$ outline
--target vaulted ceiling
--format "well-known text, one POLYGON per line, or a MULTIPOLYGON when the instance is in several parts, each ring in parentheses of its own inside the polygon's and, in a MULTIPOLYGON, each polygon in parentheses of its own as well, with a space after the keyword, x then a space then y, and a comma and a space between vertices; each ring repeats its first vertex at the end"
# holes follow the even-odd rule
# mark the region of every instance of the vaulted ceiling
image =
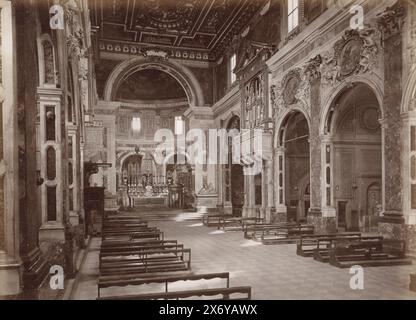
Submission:
POLYGON ((114 49, 117 44, 120 52, 132 51, 131 45, 138 44, 143 46, 170 49, 170 54, 174 55, 173 50, 177 49, 190 51, 182 57, 201 57, 201 61, 215 58, 231 40, 233 36, 240 33, 244 27, 257 11, 266 4, 267 0, 92 0, 90 9, 92 24, 98 28, 98 36, 100 40, 101 50, 114 49))

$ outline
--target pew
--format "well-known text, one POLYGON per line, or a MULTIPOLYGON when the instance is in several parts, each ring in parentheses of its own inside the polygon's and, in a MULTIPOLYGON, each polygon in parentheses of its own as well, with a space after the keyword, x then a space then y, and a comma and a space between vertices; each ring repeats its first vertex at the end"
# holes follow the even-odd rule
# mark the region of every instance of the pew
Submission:
POLYGON ((162 232, 156 228, 151 228, 153 229, 133 230, 128 230, 113 232, 103 232, 102 237, 102 241, 105 241, 111 239, 128 239, 132 240, 139 239, 149 239, 164 240, 164 236, 163 232, 162 232))
POLYGON ((220 218, 220 222, 218 228, 218 229, 222 229, 222 230, 227 232, 230 231, 244 231, 247 225, 249 224, 262 223, 264 219, 253 217, 253 218, 231 217, 224 216, 220 218))
POLYGON ((100 250, 99 259, 99 263, 100 267, 103 261, 109 260, 113 262, 118 258, 118 261, 124 261, 128 260, 131 261, 131 259, 126 259, 122 257, 139 256, 144 252, 149 251, 161 250, 180 249, 184 249, 184 244, 163 244, 161 245, 145 245, 141 246, 116 248, 102 249, 100 250))
POLYGON ((151 293, 145 294, 129 295, 106 297, 101 298, 98 300, 176 300, 189 298, 196 297, 194 298, 203 297, 210 297, 221 296, 221 299, 215 298, 215 300, 251 300, 251 287, 233 287, 229 288, 221 288, 205 289, 195 290, 179 291, 160 293, 151 293), (236 295, 241 295, 244 297, 233 298, 230 296, 238 294, 236 295))
POLYGON ((330 264, 339 268, 349 268, 355 265, 366 267, 388 266, 405 265, 411 265, 413 260, 406 258, 406 246, 405 241, 384 239, 385 240, 371 241, 353 241, 347 244, 341 244, 335 243, 335 245, 330 252, 329 262, 330 264))
POLYGON ((165 292, 169 292, 169 284, 181 281, 190 282, 203 280, 224 279, 225 281, 226 288, 230 288, 230 276, 228 272, 224 273, 195 274, 167 275, 145 277, 137 274, 122 278, 106 277, 100 277, 98 281, 98 298, 102 297, 101 296, 101 290, 105 288, 116 287, 134 286, 138 286, 146 284, 164 284, 165 292))
POLYGON ((281 228, 294 226, 295 227, 299 225, 296 223, 272 223, 274 224, 269 223, 265 223, 261 222, 263 223, 247 223, 244 227, 244 238, 259 241, 263 240, 262 239, 263 234, 269 230, 275 230, 276 228, 280 229, 281 228))
POLYGON ((163 272, 168 271, 182 271, 189 270, 191 265, 191 249, 177 248, 179 249, 164 249, 144 250, 134 256, 128 257, 120 257, 107 261, 101 261, 100 270, 100 275, 112 275, 134 273, 163 272))
POLYGON ((334 242, 336 241, 361 240, 361 232, 347 232, 345 233, 329 234, 307 235, 301 235, 300 241, 297 245, 297 255, 305 257, 313 257, 315 250, 320 250, 318 251, 327 250, 328 252, 334 242))
POLYGON ((179 242, 176 240, 157 240, 140 239, 136 240, 132 240, 126 241, 119 240, 109 241, 109 240, 102 242, 101 246, 101 250, 118 250, 115 248, 127 248, 137 246, 143 246, 162 245, 166 244, 173 245, 171 244, 176 244, 179 242))
POLYGON ((211 227, 218 227, 220 223, 220 219, 225 215, 221 214, 204 214, 202 217, 202 222, 204 226, 211 227))
POLYGON ((278 226, 265 229, 262 233, 261 238, 261 242, 265 245, 293 244, 298 243, 302 235, 310 235, 314 234, 314 226, 306 225, 299 224, 294 226, 289 225, 285 226, 278 226))
POLYGON ((328 263, 330 259, 330 255, 331 251, 335 246, 342 247, 346 247, 349 245, 356 244, 360 243, 363 246, 371 247, 375 250, 381 252, 382 248, 382 242, 384 238, 381 236, 362 236, 355 238, 353 237, 349 239, 339 239, 341 240, 333 239, 326 240, 324 239, 318 239, 317 247, 314 251, 313 256, 314 260, 325 263, 328 263))

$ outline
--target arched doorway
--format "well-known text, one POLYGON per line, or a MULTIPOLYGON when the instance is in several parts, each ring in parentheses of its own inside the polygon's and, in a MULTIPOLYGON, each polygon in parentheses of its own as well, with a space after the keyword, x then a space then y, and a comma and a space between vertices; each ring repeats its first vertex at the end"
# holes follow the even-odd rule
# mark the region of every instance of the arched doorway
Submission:
POLYGON ((281 144, 285 151, 284 180, 285 178, 285 201, 287 209, 287 221, 305 221, 310 207, 310 157, 309 134, 309 124, 304 114, 298 111, 294 111, 287 116, 283 123, 280 135, 281 144))
POLYGON ((333 154, 332 168, 333 172, 333 201, 337 214, 338 228, 353 231, 376 231, 379 217, 381 212, 382 200, 381 190, 382 180, 382 132, 379 120, 381 116, 379 103, 371 88, 362 83, 354 85, 343 92, 333 104, 329 112, 327 120, 327 133, 331 138, 333 154))
POLYGON ((228 163, 224 165, 224 176, 225 198, 226 203, 231 203, 232 210, 232 214, 241 217, 244 203, 244 178, 243 167, 239 164, 233 163, 233 154, 234 150, 232 134, 229 133, 234 129, 236 134, 240 131, 240 117, 235 116, 230 119, 226 128, 228 135, 228 163))

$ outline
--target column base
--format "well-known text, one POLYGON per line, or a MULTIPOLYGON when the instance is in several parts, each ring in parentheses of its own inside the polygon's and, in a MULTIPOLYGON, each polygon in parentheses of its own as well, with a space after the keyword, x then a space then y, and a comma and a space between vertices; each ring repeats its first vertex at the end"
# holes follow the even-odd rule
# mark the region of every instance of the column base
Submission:
POLYGON ((22 264, 14 259, 9 257, 4 253, 0 253, 0 299, 13 299, 21 294, 21 290, 23 286, 21 280, 22 264))
POLYGON ((337 229, 336 218, 334 217, 323 217, 321 209, 317 208, 311 208, 309 211, 307 218, 307 223, 310 225, 314 226, 314 230, 316 234, 330 234, 337 233, 337 229))
POLYGON ((232 205, 224 205, 222 209, 223 209, 222 212, 225 215, 232 215, 233 213, 233 209, 232 205))
POLYGON ((287 222, 287 207, 283 205, 278 205, 271 214, 271 218, 270 222, 273 223, 280 223, 287 222))
POLYGON ((198 213, 214 213, 218 212, 217 210, 218 196, 215 194, 209 195, 198 195, 196 198, 196 209, 198 213))
POLYGON ((267 208, 261 207, 259 209, 259 218, 264 219, 262 220, 266 220, 266 214, 267 214, 266 212, 267 208))
POLYGON ((404 240, 407 244, 407 248, 410 250, 416 250, 416 225, 407 225, 404 217, 400 215, 396 214, 390 214, 385 212, 383 216, 379 218, 378 228, 379 232, 385 237, 389 239, 404 240))
POLYGON ((267 207, 265 210, 265 221, 266 223, 270 223, 272 219, 272 217, 275 213, 276 212, 274 207, 267 207))
POLYGON ((243 207, 243 217, 246 218, 252 218, 257 216, 257 208, 255 207, 243 207))

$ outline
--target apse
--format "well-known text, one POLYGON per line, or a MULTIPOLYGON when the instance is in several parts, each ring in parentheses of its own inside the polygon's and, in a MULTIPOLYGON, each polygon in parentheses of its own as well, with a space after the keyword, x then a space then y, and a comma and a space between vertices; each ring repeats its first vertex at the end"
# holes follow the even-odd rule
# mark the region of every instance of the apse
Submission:
POLYGON ((122 81, 115 96, 115 100, 120 101, 149 101, 172 100, 186 100, 187 96, 184 90, 178 81, 166 72, 154 69, 144 69, 134 73, 122 81))

